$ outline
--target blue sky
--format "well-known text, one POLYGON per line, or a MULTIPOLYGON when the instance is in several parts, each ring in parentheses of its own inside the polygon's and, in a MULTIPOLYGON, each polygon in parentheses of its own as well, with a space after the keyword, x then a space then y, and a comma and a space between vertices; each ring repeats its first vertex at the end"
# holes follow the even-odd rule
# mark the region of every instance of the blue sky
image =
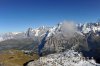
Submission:
POLYGON ((64 21, 62 20, 75 21, 76 23, 83 22, 81 23, 88 22, 93 22, 97 21, 100 17, 100 0, 0 0, 0 33, 8 32, 12 32, 23 31, 27 29, 28 27, 32 27, 34 28, 45 25, 47 26, 51 25, 50 26, 57 24, 59 22, 64 21))

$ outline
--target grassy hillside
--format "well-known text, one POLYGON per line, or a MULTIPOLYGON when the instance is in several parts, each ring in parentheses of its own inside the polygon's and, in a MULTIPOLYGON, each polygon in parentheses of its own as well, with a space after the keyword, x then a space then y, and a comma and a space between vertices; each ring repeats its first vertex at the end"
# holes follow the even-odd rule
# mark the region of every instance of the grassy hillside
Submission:
POLYGON ((2 51, 2 53, 0 53, 0 63, 1 65, 0 66, 23 66, 23 64, 31 60, 36 60, 40 57, 36 54, 31 55, 33 56, 25 54, 22 52, 18 50, 8 50, 6 51, 2 51))

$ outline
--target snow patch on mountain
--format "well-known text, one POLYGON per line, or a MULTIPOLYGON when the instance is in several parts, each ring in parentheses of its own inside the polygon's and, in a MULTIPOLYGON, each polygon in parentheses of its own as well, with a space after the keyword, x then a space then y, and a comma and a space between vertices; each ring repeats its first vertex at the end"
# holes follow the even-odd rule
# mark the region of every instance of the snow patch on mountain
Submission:
POLYGON ((50 36, 55 34, 55 31, 57 27, 53 26, 55 27, 49 29, 49 33, 47 37, 51 37, 50 36))
POLYGON ((93 33, 100 32, 100 23, 86 23, 82 25, 79 27, 83 27, 81 28, 82 30, 81 31, 86 34, 87 33, 91 32, 92 30, 93 33))
POLYGON ((41 31, 37 29, 33 30, 35 31, 35 36, 38 36, 39 35, 39 31, 41 31))

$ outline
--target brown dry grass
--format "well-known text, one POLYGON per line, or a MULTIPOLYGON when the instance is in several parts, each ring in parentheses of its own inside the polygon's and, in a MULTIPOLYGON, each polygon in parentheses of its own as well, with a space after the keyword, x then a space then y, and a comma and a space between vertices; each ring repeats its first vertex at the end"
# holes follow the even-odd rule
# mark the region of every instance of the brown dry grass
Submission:
POLYGON ((0 63, 4 65, 5 66, 24 66, 22 65, 30 60, 36 60, 40 57, 36 54, 32 54, 34 55, 32 56, 25 54, 22 52, 18 50, 6 50, 8 51, 4 51, 4 52, 0 54, 0 63))

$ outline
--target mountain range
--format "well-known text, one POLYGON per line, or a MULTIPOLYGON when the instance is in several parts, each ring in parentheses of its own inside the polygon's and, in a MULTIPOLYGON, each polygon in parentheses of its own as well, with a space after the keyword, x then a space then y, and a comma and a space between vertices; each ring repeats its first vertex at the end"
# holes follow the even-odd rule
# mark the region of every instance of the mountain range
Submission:
POLYGON ((69 23, 71 24, 66 23, 68 24, 64 23, 60 23, 55 26, 51 27, 47 27, 43 26, 35 29, 29 28, 25 31, 21 32, 11 32, 5 33, 0 35, 0 41, 4 41, 10 39, 17 39, 26 38, 30 37, 35 39, 35 37, 40 37, 43 36, 49 29, 49 33, 50 32, 48 36, 52 34, 54 34, 58 32, 62 32, 59 30, 66 30, 64 31, 69 30, 71 30, 72 26, 74 31, 74 27, 75 29, 76 27, 75 31, 77 29, 78 32, 79 30, 80 34, 86 34, 90 32, 96 33, 98 36, 98 34, 100 31, 100 23, 99 22, 97 23, 91 23, 79 24, 75 24, 69 23))
POLYGON ((55 26, 51 27, 45 27, 45 26, 34 29, 30 28, 29 27, 26 31, 22 32, 11 32, 0 35, 0 50, 16 49, 23 50, 33 50, 34 52, 39 53, 38 51, 41 51, 39 52, 43 54, 41 55, 46 55, 50 54, 55 53, 63 52, 67 50, 72 49, 79 52, 82 52, 85 57, 94 57, 97 61, 97 63, 100 58, 99 53, 100 55, 100 48, 99 50, 100 46, 100 24, 99 22, 95 23, 76 24, 75 24, 71 22, 62 22, 64 23, 60 23, 55 26))

